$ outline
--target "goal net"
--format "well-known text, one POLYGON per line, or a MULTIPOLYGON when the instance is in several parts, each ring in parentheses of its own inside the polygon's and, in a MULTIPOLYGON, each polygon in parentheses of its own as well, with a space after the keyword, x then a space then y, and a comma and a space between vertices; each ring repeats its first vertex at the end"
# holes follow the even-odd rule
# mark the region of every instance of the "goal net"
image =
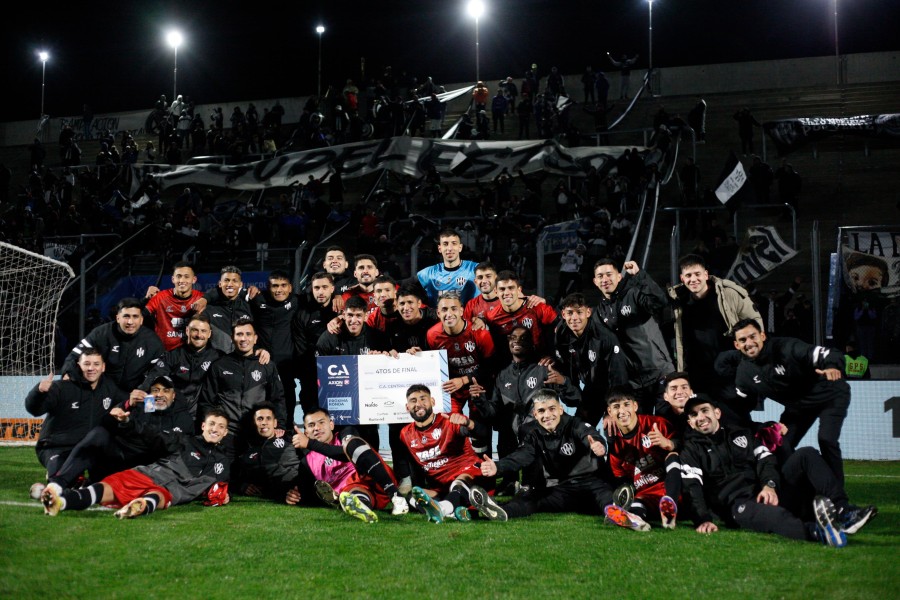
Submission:
POLYGON ((41 376, 45 377, 54 370, 54 354, 58 308, 65 286, 75 275, 69 265, 0 241, 0 441, 7 442, 32 438, 27 432, 18 430, 30 426, 30 416, 24 411, 24 397, 41 376))

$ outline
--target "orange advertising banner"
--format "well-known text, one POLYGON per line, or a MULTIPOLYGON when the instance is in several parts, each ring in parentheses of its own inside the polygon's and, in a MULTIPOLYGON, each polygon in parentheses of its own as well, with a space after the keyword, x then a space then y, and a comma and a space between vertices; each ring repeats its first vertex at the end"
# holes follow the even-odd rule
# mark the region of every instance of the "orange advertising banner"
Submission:
POLYGON ((0 442, 36 442, 40 434, 43 421, 43 419, 19 418, 0 418, 0 442))

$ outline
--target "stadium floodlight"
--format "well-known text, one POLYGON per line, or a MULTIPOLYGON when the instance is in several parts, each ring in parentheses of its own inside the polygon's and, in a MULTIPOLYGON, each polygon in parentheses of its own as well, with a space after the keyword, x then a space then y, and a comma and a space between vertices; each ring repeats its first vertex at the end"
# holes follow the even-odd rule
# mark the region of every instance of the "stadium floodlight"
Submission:
POLYGON ((42 81, 41 102, 40 119, 43 120, 44 112, 45 90, 45 83, 46 63, 49 59, 49 53, 45 51, 39 51, 38 56, 42 63, 42 81))
POLYGON ((318 35, 318 66, 317 89, 317 103, 319 98, 321 98, 322 63, 322 36, 325 31, 325 27, 319 23, 315 30, 318 35))
POLYGON ((479 45, 479 21, 485 10, 485 6, 483 0, 470 0, 467 6, 467 11, 470 16, 474 18, 475 22, 475 44, 476 66, 476 82, 480 80, 480 68, 479 45))
POLYGON ((182 34, 177 30, 170 30, 166 37, 167 43, 173 48, 174 52, 173 84, 173 91, 172 102, 174 102, 177 97, 177 56, 178 48, 181 44, 183 40, 182 34))

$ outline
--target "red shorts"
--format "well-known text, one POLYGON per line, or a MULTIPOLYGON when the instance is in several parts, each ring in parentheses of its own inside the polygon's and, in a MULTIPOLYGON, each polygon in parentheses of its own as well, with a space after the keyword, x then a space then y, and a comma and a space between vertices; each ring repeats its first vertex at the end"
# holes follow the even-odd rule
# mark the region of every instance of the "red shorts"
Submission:
MULTIPOLYGON (((391 499, 387 495, 382 487, 369 475, 362 475, 354 471, 335 492, 339 494, 344 491, 350 492, 354 491, 363 493, 370 498, 372 507, 378 510, 384 509, 391 504, 391 499)), ((395 486, 397 485, 396 478, 390 466, 385 463, 379 454, 379 458, 395 486)))
POLYGON ((474 462, 469 464, 465 464, 458 466, 454 465, 449 468, 443 468, 438 471, 432 472, 427 474, 429 479, 439 484, 438 491, 443 494, 447 493, 452 482, 464 476, 477 481, 480 486, 485 479, 482 475, 480 467, 475 466, 474 462))
POLYGON ((172 497, 169 491, 155 483, 147 476, 133 469, 130 469, 113 474, 105 478, 101 481, 111 488, 115 497, 114 501, 104 505, 115 508, 122 507, 137 498, 153 493, 163 498, 163 504, 156 508, 163 509, 171 505, 172 497))

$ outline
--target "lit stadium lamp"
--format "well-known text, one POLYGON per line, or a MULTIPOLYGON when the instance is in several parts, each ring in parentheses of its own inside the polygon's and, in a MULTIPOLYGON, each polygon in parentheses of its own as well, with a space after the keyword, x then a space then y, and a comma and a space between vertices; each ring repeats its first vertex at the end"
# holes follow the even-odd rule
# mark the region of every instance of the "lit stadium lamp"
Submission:
POLYGON ((321 24, 317 26, 315 30, 318 35, 318 67, 317 90, 317 102, 321 96, 322 64, 322 36, 325 31, 325 27, 321 24))
POLYGON ((40 119, 43 119, 44 111, 45 87, 45 81, 46 63, 49 59, 49 53, 45 51, 41 51, 37 53, 42 63, 42 83, 41 102, 41 106, 40 119))
POLYGON ((172 102, 174 103, 177 97, 177 51, 183 40, 183 38, 180 32, 176 30, 171 30, 166 37, 167 43, 173 48, 174 52, 173 86, 173 91, 172 102))
POLYGON ((475 22, 475 43, 476 65, 476 82, 480 80, 479 39, 479 20, 485 11, 485 6, 482 0, 470 0, 467 6, 467 11, 470 16, 474 18, 475 22))

